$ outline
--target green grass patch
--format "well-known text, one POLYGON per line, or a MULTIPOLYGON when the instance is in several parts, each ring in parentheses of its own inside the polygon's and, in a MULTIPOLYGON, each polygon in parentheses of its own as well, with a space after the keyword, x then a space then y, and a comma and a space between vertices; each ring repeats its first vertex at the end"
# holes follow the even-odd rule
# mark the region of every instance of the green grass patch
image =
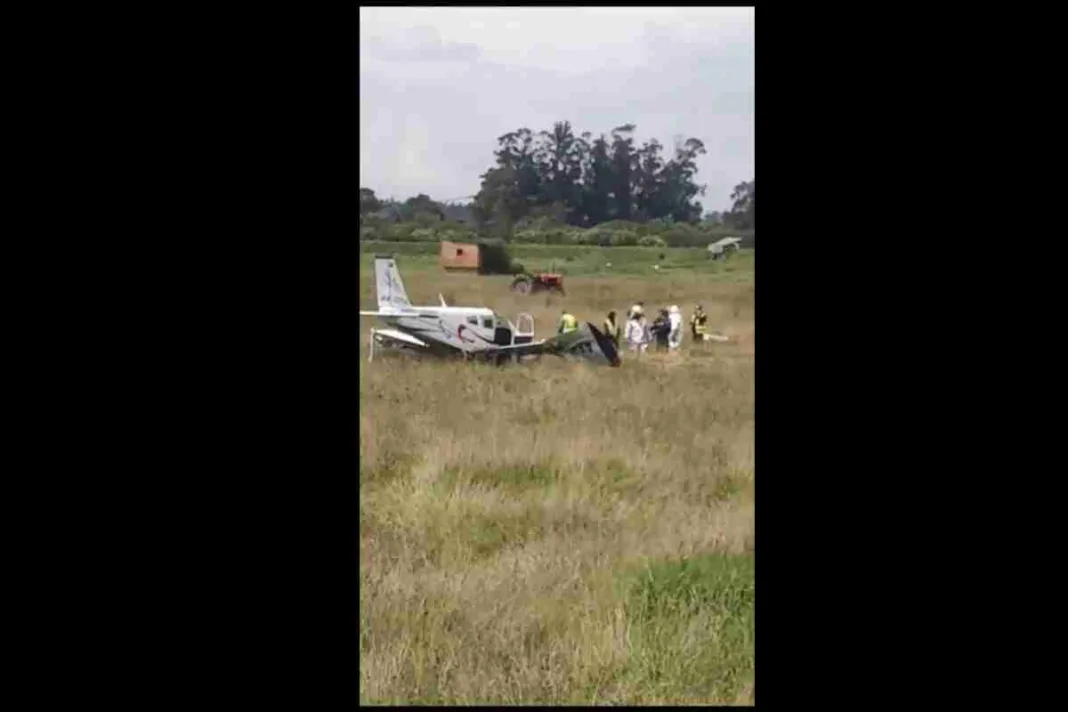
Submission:
POLYGON ((625 667, 612 676, 616 685, 641 692, 641 699, 630 700, 636 705, 648 700, 697 701, 731 699, 753 678, 754 658, 754 633, 755 567, 753 556, 706 555, 683 560, 655 562, 636 572, 628 572, 620 578, 630 632, 630 657, 625 667))
MULTIPOLYGON (((600 247, 594 246, 522 244, 513 243, 507 246, 509 256, 532 272, 554 271, 569 276, 607 276, 638 275, 649 279, 697 271, 703 274, 747 275, 753 271, 754 251, 749 249, 738 251, 725 260, 712 260, 705 248, 671 247, 600 247), (659 265, 659 270, 654 270, 653 265, 659 265)), ((399 256, 402 273, 424 269, 438 269, 439 244, 435 242, 395 242, 373 241, 361 243, 361 268, 366 272, 370 271, 374 254, 393 254, 399 256)))
POLYGON ((487 484, 514 489, 542 488, 553 484, 557 479, 557 472, 555 466, 551 463, 539 463, 535 464, 517 465, 499 468, 486 468, 475 471, 472 475, 471 482, 477 484, 487 484))
POLYGON ((396 479, 409 476, 414 465, 419 459, 406 448, 399 447, 395 448, 388 448, 376 454, 373 462, 360 457, 359 474, 361 484, 371 484, 378 485, 385 484, 396 479))
POLYGON ((463 522, 460 534, 465 544, 469 548, 476 559, 486 558, 494 555, 507 546, 513 546, 540 537, 544 531, 540 509, 530 509, 518 515, 492 515, 481 514, 470 517, 463 522))
POLYGON ((607 493, 616 494, 624 494, 635 490, 641 482, 641 475, 634 471, 621 458, 611 458, 603 460, 592 460, 586 463, 586 477, 595 479, 602 485, 607 493))
POLYGON ((440 493, 449 493, 461 484, 480 485, 517 491, 549 487, 558 480, 558 470, 553 462, 540 462, 538 463, 522 463, 492 467, 465 468, 449 467, 442 472, 437 482, 440 493))
POLYGON ((715 486, 713 490, 712 496, 715 501, 727 501, 735 498, 745 492, 748 482, 748 478, 739 473, 733 473, 729 472, 721 475, 717 478, 715 486))

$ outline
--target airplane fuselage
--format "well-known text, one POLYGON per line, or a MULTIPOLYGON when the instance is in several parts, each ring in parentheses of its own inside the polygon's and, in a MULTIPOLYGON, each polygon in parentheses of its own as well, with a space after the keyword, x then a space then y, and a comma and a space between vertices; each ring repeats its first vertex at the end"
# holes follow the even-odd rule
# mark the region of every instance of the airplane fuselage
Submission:
POLYGON ((413 307, 394 314, 379 313, 377 316, 390 326, 423 341, 429 347, 435 344, 448 346, 464 352, 482 351, 489 347, 505 345, 495 342, 498 325, 511 329, 507 322, 501 319, 489 308, 436 306, 413 307))

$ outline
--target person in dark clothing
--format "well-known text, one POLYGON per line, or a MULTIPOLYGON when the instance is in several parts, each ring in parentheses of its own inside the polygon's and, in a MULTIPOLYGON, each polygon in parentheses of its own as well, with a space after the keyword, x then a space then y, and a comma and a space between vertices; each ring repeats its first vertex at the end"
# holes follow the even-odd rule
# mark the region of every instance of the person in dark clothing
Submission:
POLYGON ((650 330, 655 340, 657 351, 667 351, 669 346, 669 337, 671 326, 667 309, 661 309, 650 330))
POLYGON ((616 321, 616 311, 610 311, 604 323, 605 334, 612 340, 617 350, 619 349, 620 343, 621 330, 620 327, 616 321))

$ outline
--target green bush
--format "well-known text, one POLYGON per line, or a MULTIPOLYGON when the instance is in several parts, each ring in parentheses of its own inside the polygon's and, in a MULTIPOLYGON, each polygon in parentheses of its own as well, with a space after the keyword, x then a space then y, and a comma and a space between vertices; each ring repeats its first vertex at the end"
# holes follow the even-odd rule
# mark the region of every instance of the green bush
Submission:
POLYGON ((583 239, 588 229, 573 227, 565 231, 565 244, 570 245, 579 245, 583 244, 583 239))
POLYGON ((540 244, 555 245, 576 244, 573 242, 575 230, 558 226, 538 229, 530 228, 516 231, 513 235, 511 242, 521 244, 540 244))
POLYGON ((396 223, 387 227, 386 234, 386 239, 390 241, 404 242, 411 241, 411 237, 414 227, 411 223, 396 223))
POLYGON ((427 228, 439 225, 441 221, 441 216, 431 212, 420 211, 413 216, 413 222, 420 227, 427 228))
POLYGON ((636 231, 641 225, 636 222, 624 220, 613 220, 607 222, 601 223, 595 227, 597 228, 612 231, 636 231))
POLYGON ((522 244, 543 244, 543 236, 541 232, 534 229, 526 229, 524 230, 520 230, 513 233, 512 242, 522 244))
POLYGON ((612 239, 613 235, 610 230, 603 229, 599 226, 585 230, 579 237, 575 244, 595 246, 608 247, 612 246, 612 239))
POLYGON ((555 226, 544 230, 545 244, 558 245, 570 244, 571 232, 563 227, 555 226))
MULTIPOLYGON (((648 247, 704 247, 712 242, 727 236, 741 236, 749 246, 753 243, 754 231, 735 230, 721 226, 698 226, 661 219, 642 224, 628 221, 612 221, 589 228, 560 225, 545 216, 525 221, 525 226, 513 233, 511 240, 513 244, 536 245, 607 247, 643 246, 648 247)), ((430 225, 413 222, 385 223, 379 220, 369 220, 365 217, 360 224, 360 241, 415 242, 438 242, 444 240, 459 242, 476 242, 479 238, 478 232, 468 225, 454 221, 443 221, 430 225)))
POLYGON ((703 231, 690 225, 683 223, 679 223, 674 225, 661 236, 666 242, 669 247, 697 247, 708 244, 709 238, 703 231))
POLYGON ((360 223, 361 227, 383 229, 389 222, 377 215, 374 214, 360 215, 360 223))
POLYGON ((546 214, 544 211, 539 214, 526 217, 518 221, 516 225, 516 230, 523 231, 529 230, 540 231, 547 231, 555 228, 566 227, 566 225, 563 221, 563 213, 555 213, 550 210, 551 214, 546 214))
POLYGON ((451 229, 436 231, 435 239, 440 242, 442 241, 468 243, 476 241, 476 236, 474 232, 465 230, 458 230, 451 229))
POLYGON ((455 232, 465 234, 474 234, 474 230, 472 226, 465 223, 454 220, 446 220, 438 223, 433 229, 444 232, 455 232))
POLYGON ((610 246, 637 246, 639 242, 639 237, 635 231, 628 229, 618 229, 611 233, 610 246))
POLYGON ((407 256, 436 256, 440 249, 438 243, 403 242, 399 243, 394 241, 375 241, 361 244, 361 251, 363 255, 384 254, 393 254, 407 256))

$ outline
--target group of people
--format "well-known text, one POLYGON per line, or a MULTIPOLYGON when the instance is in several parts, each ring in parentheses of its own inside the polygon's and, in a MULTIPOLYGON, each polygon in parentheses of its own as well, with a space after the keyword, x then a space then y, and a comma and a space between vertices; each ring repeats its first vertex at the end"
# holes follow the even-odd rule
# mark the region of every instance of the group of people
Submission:
MULTIPOLYGON (((625 327, 621 330, 615 311, 610 311, 603 325, 606 335, 611 339, 618 350, 621 345, 621 340, 625 341, 629 351, 639 353, 645 352, 650 344, 654 344, 657 351, 676 351, 681 345, 683 334, 683 317, 678 305, 660 309, 658 314, 651 324, 646 320, 644 302, 637 302, 629 311, 625 327)), ((690 320, 691 334, 695 341, 703 341, 707 333, 707 316, 701 305, 697 305, 690 320)), ((578 320, 566 310, 561 317, 558 333, 567 333, 578 329, 578 320)))

